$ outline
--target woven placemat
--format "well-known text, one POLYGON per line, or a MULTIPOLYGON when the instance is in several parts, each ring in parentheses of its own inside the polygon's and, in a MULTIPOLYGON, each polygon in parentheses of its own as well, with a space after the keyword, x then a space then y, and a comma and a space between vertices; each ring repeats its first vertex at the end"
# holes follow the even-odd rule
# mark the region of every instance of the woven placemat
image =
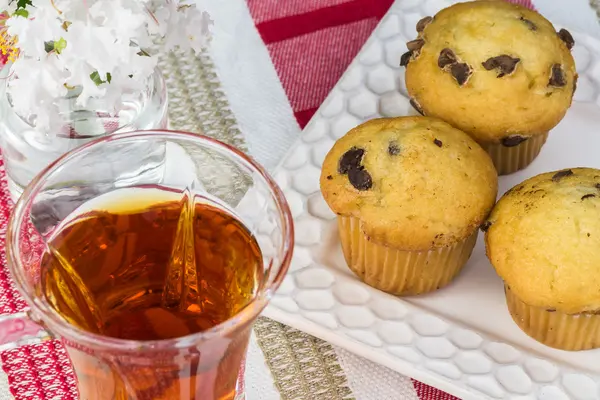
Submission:
MULTIPOLYGON (((343 371, 332 346, 325 342, 287 326, 265 318, 258 318, 254 329, 258 342, 282 399, 288 400, 315 399, 341 400, 352 399, 343 371)), ((169 55, 160 56, 159 65, 166 79, 169 98, 169 118, 172 129, 201 133, 237 147, 243 151, 247 150, 243 135, 237 127, 235 119, 228 106, 227 99, 221 88, 213 63, 208 54, 194 55, 190 53, 176 52, 169 55)))

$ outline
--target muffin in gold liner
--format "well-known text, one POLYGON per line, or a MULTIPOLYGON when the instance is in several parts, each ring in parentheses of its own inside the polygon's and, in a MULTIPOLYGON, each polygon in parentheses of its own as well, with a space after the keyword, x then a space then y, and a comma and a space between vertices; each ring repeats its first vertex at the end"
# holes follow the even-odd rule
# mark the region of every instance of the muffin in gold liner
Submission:
POLYGON ((487 143, 480 143, 483 148, 488 152, 496 168, 499 175, 507 175, 520 170, 528 166, 539 154, 548 137, 548 133, 544 133, 530 138, 526 141, 514 146, 507 147, 506 144, 489 142, 487 143))
POLYGON ((499 275, 504 281, 508 308, 516 324, 527 334, 545 345, 565 350, 582 350, 600 347, 600 267, 600 170, 589 168, 575 168, 541 174, 525 181, 511 189, 500 199, 484 225, 487 256, 499 275))
POLYGON ((517 325, 529 336, 546 345, 554 348, 571 351, 592 349, 600 347, 600 315, 588 312, 587 313, 569 314, 552 309, 531 306, 523 302, 511 291, 509 287, 505 286, 507 304, 510 314, 517 325))
POLYGON ((405 81, 411 102, 421 114, 441 119, 472 136, 490 154, 499 174, 509 174, 525 167, 537 156, 546 140, 549 131, 561 121, 571 104, 577 78, 575 63, 570 51, 574 44, 573 36, 564 29, 557 31, 549 21, 535 11, 503 1, 475 1, 456 4, 442 10, 433 17, 426 17, 417 24, 418 38, 407 43, 408 50, 399 61, 406 67, 405 81))
POLYGON ((497 189, 497 174, 488 154, 466 134, 437 119, 423 117, 378 118, 360 125, 338 140, 325 158, 321 175, 321 189, 326 202, 338 216, 338 226, 343 251, 349 268, 367 284, 392 294, 403 295, 425 293, 445 286, 457 275, 468 259, 476 242, 478 228, 488 215, 494 203, 497 189))
POLYGON ((379 244, 369 240, 360 227, 360 222, 359 218, 339 216, 338 221, 341 243, 345 258, 349 268, 367 284, 386 292, 399 295, 405 295, 426 293, 443 287, 450 283, 460 271, 469 258, 476 242, 478 231, 473 232, 469 237, 450 246, 437 248, 426 251, 407 251, 379 244))

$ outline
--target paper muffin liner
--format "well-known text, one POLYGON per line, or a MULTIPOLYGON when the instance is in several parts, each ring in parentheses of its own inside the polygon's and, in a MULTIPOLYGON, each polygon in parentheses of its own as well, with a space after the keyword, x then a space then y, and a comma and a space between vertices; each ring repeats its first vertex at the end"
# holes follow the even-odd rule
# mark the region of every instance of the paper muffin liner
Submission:
POLYGON ((600 315, 588 313, 575 314, 571 315, 561 312, 528 305, 521 300, 505 284, 505 290, 508 309, 515 323, 528 335, 541 343, 554 348, 573 351, 592 349, 600 347, 600 315))
POLYGON ((531 137, 527 140, 515 146, 508 147, 500 143, 479 143, 485 151, 486 150, 491 157, 494 165, 499 175, 505 175, 513 173, 527 167, 538 155, 548 136, 548 133, 531 137))
POLYGON ((343 252, 349 268, 368 285, 394 295, 414 295, 429 292, 440 288, 450 283, 460 271, 469 258, 477 240, 477 229, 466 239, 448 247, 438 248, 427 251, 408 251, 375 243, 369 240, 360 228, 360 219, 354 217, 338 216, 338 225, 343 252))

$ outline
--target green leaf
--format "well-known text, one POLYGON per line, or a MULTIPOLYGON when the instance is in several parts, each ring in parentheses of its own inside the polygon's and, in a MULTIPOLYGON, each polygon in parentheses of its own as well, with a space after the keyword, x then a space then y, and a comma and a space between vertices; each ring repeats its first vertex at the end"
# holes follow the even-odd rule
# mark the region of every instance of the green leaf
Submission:
POLYGON ((19 16, 26 18, 28 18, 29 13, 28 12, 28 11, 22 8, 18 8, 14 13, 14 15, 19 16))
POLYGON ((99 74, 97 71, 94 71, 94 72, 90 74, 90 77, 93 82, 98 86, 104 83, 99 74))
POLYGON ((54 50, 55 46, 54 48, 55 45, 53 41, 47 41, 49 42, 44 42, 44 46, 46 53, 49 53, 54 50))
POLYGON ((59 54, 66 48, 67 44, 66 40, 65 39, 61 37, 58 41, 54 42, 54 50, 59 54))
POLYGON ((32 5, 32 0, 18 0, 17 3, 17 8, 24 8, 28 5, 32 5))
POLYGON ((146 51, 142 49, 140 49, 140 50, 137 54, 137 55, 142 56, 150 57, 151 55, 146 51))
POLYGON ((102 79, 97 71, 94 71, 90 76, 91 80, 98 86, 104 83, 110 83, 112 78, 111 74, 109 73, 106 74, 106 80, 104 80, 102 79))

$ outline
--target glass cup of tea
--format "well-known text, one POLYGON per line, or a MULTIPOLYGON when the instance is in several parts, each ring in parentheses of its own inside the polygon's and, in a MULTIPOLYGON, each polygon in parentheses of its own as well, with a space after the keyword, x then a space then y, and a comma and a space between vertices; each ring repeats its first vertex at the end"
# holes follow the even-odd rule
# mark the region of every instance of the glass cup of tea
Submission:
POLYGON ((282 192, 262 167, 241 152, 216 140, 190 133, 163 131, 142 131, 105 137, 71 151, 53 163, 31 182, 16 205, 7 229, 6 252, 10 273, 29 307, 28 311, 0 319, 0 342, 20 343, 59 337, 69 354, 76 375, 81 399, 152 400, 169 399, 222 400, 243 399, 243 365, 252 325, 282 281, 291 260, 294 239, 291 213, 282 192), (136 164, 130 161, 142 144, 150 150, 136 164))

